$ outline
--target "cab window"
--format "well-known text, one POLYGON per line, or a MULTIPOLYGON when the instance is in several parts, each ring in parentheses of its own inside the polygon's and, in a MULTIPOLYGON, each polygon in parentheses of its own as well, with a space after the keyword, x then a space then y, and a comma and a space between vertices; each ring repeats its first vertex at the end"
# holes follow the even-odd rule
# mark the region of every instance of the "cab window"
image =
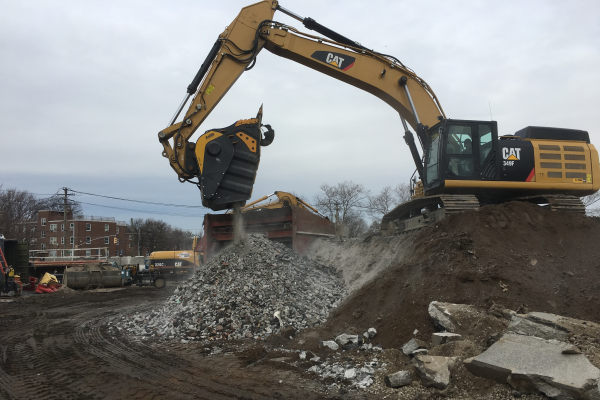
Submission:
POLYGON ((450 126, 449 133, 449 138, 447 148, 447 154, 473 154, 473 145, 472 130, 471 126, 450 126))
POLYGON ((469 125, 453 125, 449 127, 448 136, 448 142, 446 146, 446 151, 448 163, 447 172, 448 170, 450 176, 465 177, 469 177, 473 175, 475 171, 473 152, 473 128, 469 125))
POLYGON ((492 149, 493 144, 492 141, 492 129, 491 125, 485 124, 479 124, 478 129, 480 145, 479 152, 480 161, 480 165, 483 165, 488 155, 492 149))
POLYGON ((439 179, 438 167, 439 161, 439 148, 441 141, 441 136, 439 132, 432 132, 431 139, 429 147, 427 151, 426 166, 426 181, 428 185, 430 185, 439 179))

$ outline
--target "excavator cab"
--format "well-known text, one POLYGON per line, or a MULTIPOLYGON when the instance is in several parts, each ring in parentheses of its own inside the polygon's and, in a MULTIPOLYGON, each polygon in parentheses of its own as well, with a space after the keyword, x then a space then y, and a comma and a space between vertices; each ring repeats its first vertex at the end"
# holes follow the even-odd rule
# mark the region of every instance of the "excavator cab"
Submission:
POLYGON ((424 174, 423 178, 425 193, 428 195, 437 193, 445 187, 446 180, 487 180, 496 178, 496 153, 495 148, 498 142, 497 125, 496 121, 451 120, 446 118, 429 130, 424 144, 425 152, 424 174))
POLYGON ((499 136, 496 121, 484 121, 444 119, 421 135, 425 151, 423 173, 424 196, 443 194, 469 194, 487 202, 497 202, 505 199, 543 194, 585 196, 597 190, 591 179, 597 166, 597 150, 590 144, 588 132, 579 130, 545 127, 527 127, 511 135, 499 136))

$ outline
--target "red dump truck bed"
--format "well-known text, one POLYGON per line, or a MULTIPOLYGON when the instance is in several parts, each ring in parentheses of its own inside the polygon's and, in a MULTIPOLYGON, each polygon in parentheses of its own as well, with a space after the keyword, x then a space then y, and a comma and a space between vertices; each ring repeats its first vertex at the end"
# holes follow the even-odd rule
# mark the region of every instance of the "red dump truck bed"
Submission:
MULTIPOLYGON (((319 237, 335 237, 335 225, 329 220, 301 208, 292 206, 275 209, 264 209, 242 213, 245 233, 265 233, 269 239, 283 243, 300 254, 304 253, 313 240, 319 237)), ((222 248, 233 241, 233 214, 206 214, 204 220, 204 234, 197 247, 196 251, 204 251, 204 261, 208 260, 222 248)))

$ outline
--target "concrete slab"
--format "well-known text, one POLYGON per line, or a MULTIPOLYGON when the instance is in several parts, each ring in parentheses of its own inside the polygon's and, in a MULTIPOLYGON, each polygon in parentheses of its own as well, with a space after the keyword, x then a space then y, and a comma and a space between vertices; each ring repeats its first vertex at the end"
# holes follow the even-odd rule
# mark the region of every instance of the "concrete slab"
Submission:
POLYGON ((535 337, 512 334, 506 334, 486 351, 478 356, 464 361, 466 368, 475 375, 495 380, 501 383, 508 383, 520 392, 529 393, 536 393, 540 392, 551 398, 558 399, 595 399, 598 392, 598 383, 600 379, 600 370, 591 364, 583 354, 563 354, 563 350, 569 349, 572 345, 554 340, 546 340, 535 337))

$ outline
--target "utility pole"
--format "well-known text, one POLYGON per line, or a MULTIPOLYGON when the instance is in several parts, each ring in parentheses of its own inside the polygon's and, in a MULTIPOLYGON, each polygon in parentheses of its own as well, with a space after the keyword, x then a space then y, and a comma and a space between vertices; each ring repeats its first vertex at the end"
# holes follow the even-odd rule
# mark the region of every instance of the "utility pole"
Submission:
POLYGON ((137 240, 138 256, 140 256, 140 229, 138 226, 138 231, 136 234, 133 222, 133 218, 130 219, 131 223, 131 227, 132 235, 137 235, 137 240))
POLYGON ((63 187, 64 195, 64 215, 63 236, 63 240, 64 248, 66 251, 67 245, 66 235, 67 229, 67 190, 69 190, 65 187, 63 187))

